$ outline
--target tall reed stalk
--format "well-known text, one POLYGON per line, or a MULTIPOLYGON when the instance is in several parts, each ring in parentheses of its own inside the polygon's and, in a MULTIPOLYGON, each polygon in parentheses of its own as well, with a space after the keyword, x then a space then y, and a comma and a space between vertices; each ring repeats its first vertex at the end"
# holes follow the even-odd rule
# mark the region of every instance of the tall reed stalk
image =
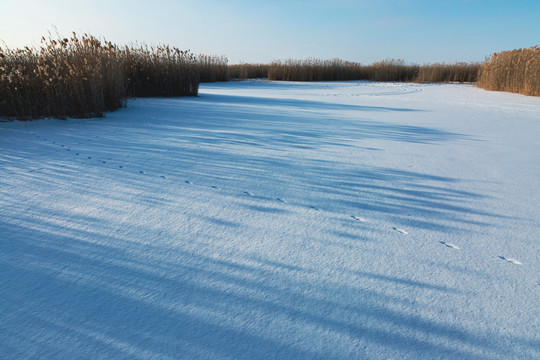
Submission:
POLYGON ((540 96, 540 45, 529 48, 505 51, 488 56, 480 68, 478 86, 488 90, 504 91, 518 93, 526 95, 540 96))
POLYGON ((47 41, 43 37, 41 46, 37 49, 27 47, 15 50, 0 49, 0 107, 0 115, 22 119, 32 119, 40 117, 100 117, 106 111, 113 110, 124 105, 126 97, 122 60, 119 51, 113 43, 101 41, 91 35, 85 35, 79 38, 75 34, 70 38, 52 39, 47 41))
POLYGON ((69 38, 47 39, 43 38, 38 48, 25 47, 21 49, 0 49, 0 116, 27 120, 45 117, 65 118, 70 117, 102 117, 105 112, 114 110, 124 106, 128 97, 146 97, 197 96, 200 81, 223 81, 227 79, 227 59, 224 57, 197 55, 166 45, 157 46, 133 45, 120 47, 112 43, 87 34, 80 36, 75 33, 69 38))

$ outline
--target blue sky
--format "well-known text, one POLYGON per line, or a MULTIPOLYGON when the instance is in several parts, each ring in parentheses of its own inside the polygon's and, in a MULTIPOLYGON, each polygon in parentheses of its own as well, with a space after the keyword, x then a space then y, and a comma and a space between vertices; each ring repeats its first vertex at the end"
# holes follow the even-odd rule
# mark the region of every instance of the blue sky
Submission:
POLYGON ((446 1, 404 0, 355 1, 351 0, 291 0, 257 1, 235 0, 228 1, 118 0, 69 1, 65 0, 2 0, 0 7, 0 38, 10 47, 39 44, 39 38, 56 27, 61 35, 69 35, 71 31, 88 32, 119 44, 138 41, 153 44, 167 43, 171 45, 209 55, 227 55, 229 63, 248 62, 269 62, 275 59, 317 57, 322 58, 341 58, 345 60, 367 63, 388 58, 398 58, 417 63, 467 61, 482 61, 485 56, 498 51, 532 46, 540 43, 540 0, 522 1, 450 0, 446 1))

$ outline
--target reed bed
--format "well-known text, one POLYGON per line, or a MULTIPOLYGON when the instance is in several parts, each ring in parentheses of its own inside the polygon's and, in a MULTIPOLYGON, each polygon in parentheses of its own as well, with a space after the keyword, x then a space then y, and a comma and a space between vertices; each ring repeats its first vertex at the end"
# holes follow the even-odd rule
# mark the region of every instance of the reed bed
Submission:
POLYGON ((311 58, 306 60, 297 60, 275 61, 270 64, 268 72, 268 76, 269 80, 295 81, 332 81, 355 80, 386 81, 412 81, 416 76, 418 72, 418 65, 406 65, 403 60, 389 59, 365 66, 355 62, 344 61, 340 59, 324 60, 311 58))
POLYGON ((154 47, 150 47, 145 45, 137 46, 124 46, 119 50, 119 54, 122 61, 126 87, 128 96, 133 97, 162 97, 185 96, 197 96, 199 84, 199 68, 196 56, 189 52, 165 45, 154 47))
POLYGON ((479 87, 489 90, 504 91, 518 93, 526 95, 540 96, 540 45, 529 48, 506 51, 493 54, 487 57, 480 69, 478 83, 479 87))
POLYGON ((385 81, 412 81, 418 72, 418 65, 407 65, 401 60, 389 59, 365 66, 355 62, 344 61, 340 59, 324 60, 311 58, 306 60, 297 60, 275 61, 270 64, 268 75, 269 80, 296 81, 333 81, 356 80, 385 81))
POLYGON ((100 117, 107 111, 117 109, 125 104, 126 94, 122 60, 118 49, 111 43, 101 41, 92 36, 85 35, 79 39, 74 33, 71 38, 64 38, 46 41, 43 37, 41 47, 37 49, 27 47, 15 50, 0 49, 0 115, 22 119, 33 119, 41 117, 100 117))
POLYGON ((315 59, 306 60, 297 60, 275 61, 270 64, 268 72, 268 80, 297 81, 324 81, 347 80, 389 81, 400 82, 419 82, 423 83, 434 82, 472 82, 476 81, 479 68, 478 64, 459 63, 453 64, 430 64, 421 66, 414 64, 407 64, 401 59, 389 59, 377 62, 370 65, 362 65, 358 63, 345 61, 338 59, 327 60, 315 59))
POLYGON ((389 59, 380 61, 364 67, 367 74, 367 80, 374 81, 411 82, 415 80, 419 71, 419 66, 414 64, 406 64, 404 60, 396 59, 389 59))
POLYGON ((362 66, 357 63, 344 61, 340 59, 325 60, 313 58, 302 60, 297 60, 291 59, 283 61, 275 61, 270 64, 268 70, 268 80, 294 81, 328 81, 351 80, 367 80, 367 74, 362 66))
POLYGON ((80 36, 74 33, 70 38, 47 39, 43 38, 39 47, 18 49, 0 49, 0 116, 27 120, 45 117, 67 118, 103 117, 104 113, 125 106, 128 97, 150 97, 197 96, 200 81, 227 81, 227 59, 224 57, 197 55, 166 45, 157 46, 133 45, 120 47, 112 43, 87 34, 80 36))
POLYGON ((418 74, 414 80, 415 82, 422 83, 438 83, 449 82, 472 83, 477 81, 480 64, 476 63, 456 63, 452 64, 438 63, 431 64, 420 66, 418 74))
POLYGON ((228 81, 228 59, 224 56, 219 56, 199 55, 197 59, 197 63, 199 68, 200 78, 200 82, 207 83, 205 82, 228 81))
POLYGON ((263 64, 241 63, 243 64, 228 65, 228 73, 227 75, 228 79, 255 79, 268 78, 269 64, 263 64))

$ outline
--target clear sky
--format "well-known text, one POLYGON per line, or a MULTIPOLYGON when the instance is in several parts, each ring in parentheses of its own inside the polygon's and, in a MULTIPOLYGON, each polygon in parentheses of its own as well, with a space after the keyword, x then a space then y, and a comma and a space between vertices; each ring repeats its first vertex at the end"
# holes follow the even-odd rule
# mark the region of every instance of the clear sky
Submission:
POLYGON ((358 0, 274 0, 270 1, 226 0, 145 0, 71 0, 0 0, 0 38, 11 48, 39 44, 40 37, 56 27, 60 35, 70 35, 71 31, 84 32, 121 44, 138 41, 154 45, 164 43, 209 55, 227 55, 229 63, 250 62, 269 62, 276 59, 316 57, 325 59, 337 57, 346 60, 367 63, 388 58, 397 58, 416 63, 467 61, 480 61, 493 52, 531 46, 540 44, 540 0, 380 0, 376 1, 358 0))

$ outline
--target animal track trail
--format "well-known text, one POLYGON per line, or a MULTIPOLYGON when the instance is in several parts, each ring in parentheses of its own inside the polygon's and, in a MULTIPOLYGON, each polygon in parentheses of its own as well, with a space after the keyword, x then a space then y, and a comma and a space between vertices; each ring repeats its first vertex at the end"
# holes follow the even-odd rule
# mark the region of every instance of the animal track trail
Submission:
POLYGON ((499 258, 507 262, 517 265, 522 265, 524 264, 520 261, 516 259, 511 257, 499 256, 499 258))
POLYGON ((392 229, 402 234, 407 235, 408 233, 408 232, 400 228, 394 227, 392 227, 392 229))
POLYGON ((456 245, 448 242, 443 241, 439 241, 439 242, 447 247, 457 250, 461 249, 456 245))

